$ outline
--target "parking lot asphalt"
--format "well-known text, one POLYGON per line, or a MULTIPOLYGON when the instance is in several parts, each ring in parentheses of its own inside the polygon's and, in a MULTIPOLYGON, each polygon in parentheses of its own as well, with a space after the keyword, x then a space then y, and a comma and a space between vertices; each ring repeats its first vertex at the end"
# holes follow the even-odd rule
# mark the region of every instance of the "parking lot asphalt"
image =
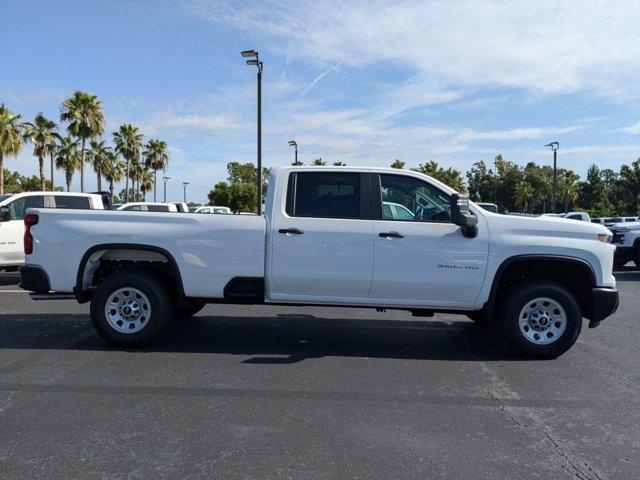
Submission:
POLYGON ((94 333, 86 306, 67 301, 34 302, 18 288, 16 274, 0 274, 0 479, 144 478, 299 479, 519 478, 640 479, 640 271, 626 269, 617 273, 621 303, 618 312, 595 329, 584 328, 578 343, 565 355, 554 361, 524 361, 510 356, 490 333, 461 317, 440 314, 430 320, 414 319, 406 312, 357 309, 209 305, 194 319, 175 321, 161 340, 146 349, 125 351, 109 347, 94 333))

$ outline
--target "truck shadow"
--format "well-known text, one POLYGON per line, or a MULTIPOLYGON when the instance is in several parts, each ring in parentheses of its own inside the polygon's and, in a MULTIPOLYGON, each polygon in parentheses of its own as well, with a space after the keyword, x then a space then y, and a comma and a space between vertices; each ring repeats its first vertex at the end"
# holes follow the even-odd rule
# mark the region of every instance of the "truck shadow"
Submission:
POLYGON ((614 270, 614 275, 617 281, 619 282, 636 281, 640 281, 640 271, 635 266, 631 267, 623 267, 619 269, 614 270))
MULTIPOLYGON (((517 360, 490 331, 471 322, 461 322, 363 319, 320 318, 308 315, 279 315, 260 317, 240 317, 198 316, 174 321, 160 338, 148 347, 129 351, 144 352, 198 353, 227 354, 249 357, 240 361, 246 364, 292 364, 309 359, 333 356, 407 359, 476 361, 517 360)), ((0 315, 0 349, 109 350, 119 350, 110 346, 94 332, 87 315, 0 315)))

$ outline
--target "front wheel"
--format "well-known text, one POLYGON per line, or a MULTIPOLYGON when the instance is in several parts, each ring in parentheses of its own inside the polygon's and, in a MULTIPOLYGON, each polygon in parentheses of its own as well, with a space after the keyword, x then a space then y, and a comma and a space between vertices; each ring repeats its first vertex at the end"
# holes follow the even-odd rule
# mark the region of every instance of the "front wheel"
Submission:
POLYGON ((504 336, 508 344, 519 354, 525 357, 547 359, 558 357, 568 350, 576 341, 581 331, 582 319, 580 308, 573 294, 560 285, 551 282, 537 281, 527 281, 513 287, 506 295, 500 317, 500 325, 504 336))
POLYGON ((156 338, 162 331, 170 320, 172 308, 169 296, 164 286, 151 275, 143 273, 123 272, 114 275, 106 279, 97 289, 91 301, 90 313, 92 322, 98 333, 110 343, 125 347, 138 347, 146 345, 156 338))

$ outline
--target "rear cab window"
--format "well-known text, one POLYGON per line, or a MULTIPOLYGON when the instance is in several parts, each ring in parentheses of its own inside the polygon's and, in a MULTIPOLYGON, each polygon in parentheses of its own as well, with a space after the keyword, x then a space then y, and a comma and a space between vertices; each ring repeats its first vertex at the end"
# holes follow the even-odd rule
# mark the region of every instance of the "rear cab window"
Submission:
POLYGON ((365 174, 353 172, 295 172, 290 175, 287 196, 286 214, 293 217, 333 218, 338 219, 361 219, 368 218, 369 212, 363 207, 367 204, 366 200, 368 184, 363 187, 363 178, 365 174))
POLYGON ((62 209, 91 209, 90 197, 76 196, 54 195, 55 208, 62 209))

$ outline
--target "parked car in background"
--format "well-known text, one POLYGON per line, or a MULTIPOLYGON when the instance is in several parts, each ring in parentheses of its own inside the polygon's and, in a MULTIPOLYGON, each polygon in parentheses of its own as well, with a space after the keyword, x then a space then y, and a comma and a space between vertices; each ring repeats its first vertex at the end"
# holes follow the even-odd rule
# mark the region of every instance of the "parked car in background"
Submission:
POLYGON ((189 213, 189 208, 187 204, 183 202, 169 202, 177 207, 177 212, 182 213, 189 213))
POLYGON ((393 169, 345 167, 286 167, 272 168, 264 215, 146 215, 143 223, 137 214, 122 212, 59 212, 34 207, 25 218, 25 237, 31 246, 26 266, 21 271, 21 287, 46 297, 73 293, 79 302, 91 302, 90 315, 95 328, 104 339, 127 348, 151 343, 167 326, 171 319, 194 315, 208 303, 239 303, 313 305, 403 309, 428 318, 436 312, 457 312, 483 324, 493 324, 515 351, 527 357, 554 358, 568 350, 578 338, 585 317, 594 328, 618 307, 618 294, 612 270, 614 251, 609 230, 598 225, 539 217, 515 217, 484 211, 444 184, 419 172, 393 169), (399 204, 411 212, 411 219, 394 218, 391 207, 399 204))
POLYGON ((132 211, 155 212, 171 212, 173 213, 178 212, 176 205, 170 203, 150 202, 133 202, 121 205, 117 210, 122 211, 132 211))
POLYGON ((495 203, 477 202, 476 203, 477 205, 485 210, 495 213, 498 213, 498 207, 495 203))
POLYGON ((203 206, 197 208, 193 213, 214 214, 232 214, 230 207, 220 206, 203 206))
POLYGON ((608 227, 613 225, 619 223, 623 222, 623 217, 596 217, 590 220, 592 221, 590 222, 600 224, 608 227))
POLYGON ((0 269, 13 269, 24 263, 24 253, 23 240, 24 226, 23 219, 27 208, 89 209, 105 209, 101 194, 59 192, 23 192, 23 193, 0 195, 0 269))
POLYGON ((640 222, 621 222, 608 227, 613 234, 613 238, 612 242, 616 247, 614 259, 614 267, 619 268, 631 261, 635 263, 636 267, 640 268, 640 222))
POLYGON ((561 217, 566 219, 573 220, 577 220, 581 221, 590 222, 591 220, 589 214, 586 212, 567 212, 569 213, 561 214, 561 217))

